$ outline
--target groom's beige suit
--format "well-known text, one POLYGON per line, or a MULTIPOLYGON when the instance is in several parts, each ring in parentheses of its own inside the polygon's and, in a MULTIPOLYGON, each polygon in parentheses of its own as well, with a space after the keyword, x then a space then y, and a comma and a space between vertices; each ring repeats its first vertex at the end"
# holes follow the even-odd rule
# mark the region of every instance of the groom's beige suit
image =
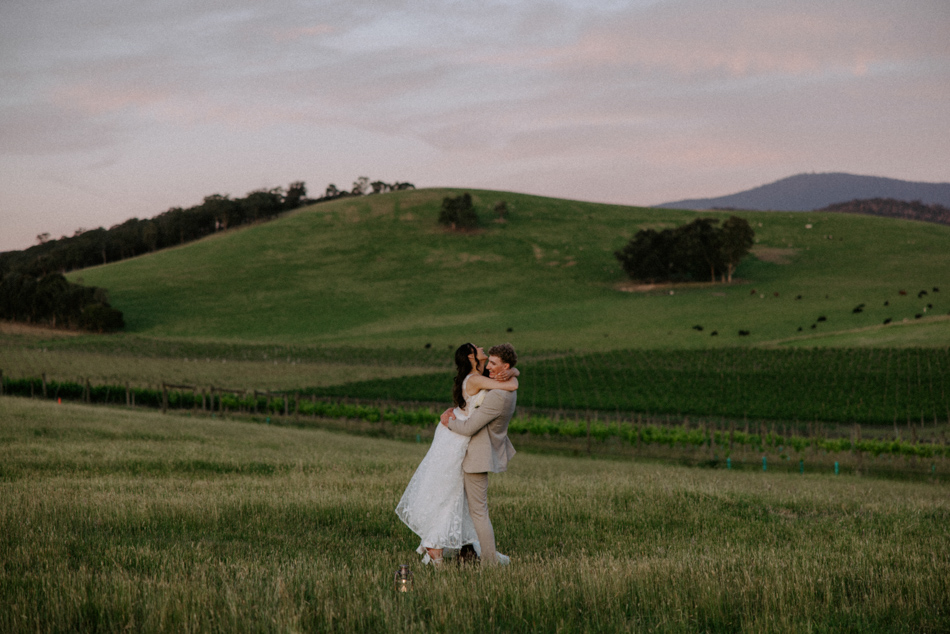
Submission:
POLYGON ((516 452, 507 435, 508 426, 515 409, 517 397, 515 392, 495 389, 487 393, 480 407, 466 420, 449 419, 447 426, 454 432, 471 437, 462 465, 465 491, 470 513, 481 548, 481 561, 491 564, 496 563, 495 539, 488 511, 487 495, 488 472, 496 473, 506 471, 508 462, 516 452))

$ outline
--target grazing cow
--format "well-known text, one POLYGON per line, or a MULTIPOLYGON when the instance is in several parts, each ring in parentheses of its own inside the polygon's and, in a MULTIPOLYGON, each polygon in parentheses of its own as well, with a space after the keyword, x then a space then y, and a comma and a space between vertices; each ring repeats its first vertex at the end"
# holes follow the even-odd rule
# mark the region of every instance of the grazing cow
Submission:
POLYGON ((884 304, 884 306, 889 306, 889 301, 885 301, 884 304))
POLYGON ((855 307, 852 312, 856 314, 859 313, 863 312, 863 309, 860 307, 855 307))
POLYGON ((695 325, 691 328, 699 332, 702 332, 703 330, 703 326, 699 325, 695 325))
POLYGON ((745 330, 739 330, 738 332, 739 336, 747 336, 751 333, 749 331, 745 330))
POLYGON ((916 314, 915 315, 915 319, 920 319, 922 318, 922 314, 920 313, 916 314))
POLYGON ((926 290, 921 290, 918 294, 918 298, 922 298, 923 296, 928 294, 926 290))
POLYGON ((817 328, 817 324, 812 323, 814 324, 811 325, 811 329, 815 329, 817 328))
POLYGON ((750 295, 754 295, 757 294, 757 290, 756 289, 752 289, 750 292, 750 295))
POLYGON ((803 329, 800 325, 797 330, 798 332, 802 332, 803 330, 803 329))
POLYGON ((718 331, 715 331, 715 330, 711 332, 711 336, 716 336, 718 335, 718 331))
POLYGON ((933 305, 930 303, 927 304, 927 309, 933 309, 933 305))
POLYGON ((802 295, 797 295, 795 299, 797 300, 801 300, 802 299, 802 295))
POLYGON ((778 292, 774 292, 774 297, 778 297, 780 296, 778 292))
POLYGON ((888 318, 884 320, 883 324, 886 325, 890 323, 891 323, 892 319, 890 318, 888 318))
POLYGON ((932 290, 933 293, 939 292, 939 288, 937 287, 933 287, 932 290))
POLYGON ((819 322, 824 322, 827 320, 826 316, 819 316, 816 321, 819 322))
POLYGON ((899 290, 899 295, 904 296, 908 295, 907 294, 907 291, 905 290, 899 290))

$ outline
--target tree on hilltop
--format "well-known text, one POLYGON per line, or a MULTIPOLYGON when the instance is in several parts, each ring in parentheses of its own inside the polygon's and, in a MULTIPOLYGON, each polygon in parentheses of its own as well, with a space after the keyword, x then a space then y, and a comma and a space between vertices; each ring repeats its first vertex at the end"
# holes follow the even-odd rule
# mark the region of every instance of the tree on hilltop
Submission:
POLYGON ((723 269, 722 244, 722 233, 716 226, 719 221, 713 218, 701 218, 676 229, 677 264, 680 269, 688 272, 688 277, 698 280, 704 278, 707 269, 709 273, 709 280, 714 282, 716 278, 716 271, 723 269))
POLYGON ((370 188, 370 182, 368 177, 364 176, 360 176, 352 185, 351 193, 354 195, 366 195, 370 188))
POLYGON ((460 196, 444 198, 442 204, 438 220, 439 223, 453 229, 475 229, 479 224, 479 219, 473 205, 471 196, 468 192, 460 196))
POLYGON ((754 231, 746 220, 736 216, 732 216, 723 223, 721 231, 722 240, 721 251, 727 274, 727 282, 731 283, 733 274, 741 259, 747 255, 754 244, 754 231))
POLYGON ((715 282, 718 274, 722 281, 731 282, 735 269, 754 243, 754 232, 744 219, 732 215, 721 227, 717 227, 718 220, 710 218, 701 218, 682 226, 657 232, 652 229, 641 230, 620 250, 614 253, 625 272, 633 279, 651 283, 671 281, 678 282, 707 280, 715 282))
POLYGON ((301 181, 296 181, 289 184, 284 200, 284 208, 289 209, 294 209, 302 205, 307 198, 307 191, 305 182, 301 181))

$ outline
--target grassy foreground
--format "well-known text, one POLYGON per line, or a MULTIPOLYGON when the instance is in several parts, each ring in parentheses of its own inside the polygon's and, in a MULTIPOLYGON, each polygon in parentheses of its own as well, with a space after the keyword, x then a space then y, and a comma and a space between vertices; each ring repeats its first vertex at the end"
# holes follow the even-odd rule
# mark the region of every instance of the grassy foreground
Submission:
POLYGON ((590 460, 519 454, 508 473, 492 478, 490 500, 500 549, 513 557, 509 569, 422 570, 415 562, 415 539, 392 512, 426 446, 340 435, 325 432, 0 398, 0 631, 462 631, 935 631, 950 629, 950 499, 946 484, 873 481, 844 477, 711 471, 615 460, 590 460), (393 593, 390 582, 397 564, 413 562, 416 589, 408 596, 393 593))

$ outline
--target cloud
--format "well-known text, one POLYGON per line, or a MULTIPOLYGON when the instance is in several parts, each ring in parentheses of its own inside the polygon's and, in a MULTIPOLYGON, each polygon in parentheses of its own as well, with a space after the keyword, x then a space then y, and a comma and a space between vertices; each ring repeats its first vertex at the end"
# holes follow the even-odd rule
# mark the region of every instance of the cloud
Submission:
MULTIPOLYGON (((701 191, 711 186, 736 190, 808 169, 856 170, 921 180, 948 180, 950 81, 950 7, 945 0, 925 0, 899 5, 881 0, 723 1, 669 0, 586 2, 579 0, 375 0, 275 0, 143 1, 91 0, 87 2, 7 0, 0 7, 0 162, 47 157, 76 184, 91 176, 76 166, 96 164, 104 153, 112 163, 96 190, 107 191, 110 181, 143 184, 189 181, 191 196, 216 188, 225 172, 251 180, 246 191, 275 174, 308 170, 338 181, 335 169, 396 170, 417 184, 500 186, 624 202, 650 202, 727 192, 701 191), (641 175, 635 187, 625 170, 641 175)), ((0 177, 0 188, 22 185, 0 177)))
POLYGON ((912 63, 937 57, 947 61, 950 53, 945 35, 950 24, 950 11, 931 3, 930 10, 901 9, 899 16, 890 4, 864 2, 802 3, 769 3, 726 0, 717 3, 667 2, 594 21, 579 40, 566 48, 547 51, 548 64, 571 72, 581 69, 599 70, 622 68, 635 73, 662 72, 687 78, 714 79, 779 74, 796 76, 813 75, 843 69, 861 75, 873 64, 912 63))
POLYGON ((0 128, 0 154, 37 156, 76 152, 87 152, 114 145, 129 136, 130 128, 126 123, 114 120, 105 121, 75 110, 47 103, 10 106, 0 109, 0 115, 5 123, 0 128))
POLYGON ((311 26, 276 29, 272 31, 272 35, 277 42, 295 41, 299 39, 331 34, 335 31, 331 25, 325 24, 318 24, 311 26))

